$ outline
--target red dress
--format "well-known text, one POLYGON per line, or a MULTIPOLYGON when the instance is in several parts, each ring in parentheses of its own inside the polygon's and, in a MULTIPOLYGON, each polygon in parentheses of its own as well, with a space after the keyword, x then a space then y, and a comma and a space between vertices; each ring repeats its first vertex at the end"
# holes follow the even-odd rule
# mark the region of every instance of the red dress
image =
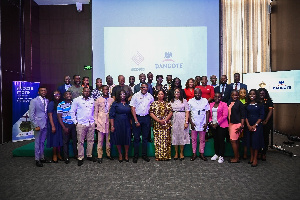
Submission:
POLYGON ((202 92, 202 96, 200 97, 205 98, 208 100, 210 98, 212 98, 213 100, 214 96, 214 87, 209 85, 204 86, 200 85, 201 86, 196 86, 196 88, 200 88, 202 92))
POLYGON ((189 88, 185 88, 184 91, 186 95, 186 100, 188 101, 194 97, 194 90, 193 88, 191 92, 189 88))

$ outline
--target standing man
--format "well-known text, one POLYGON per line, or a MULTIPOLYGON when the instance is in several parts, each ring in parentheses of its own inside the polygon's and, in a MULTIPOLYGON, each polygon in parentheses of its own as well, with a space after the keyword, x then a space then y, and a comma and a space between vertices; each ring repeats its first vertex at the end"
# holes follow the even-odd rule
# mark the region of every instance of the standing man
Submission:
POLYGON ((134 93, 135 81, 135 77, 134 76, 130 76, 129 79, 129 87, 131 88, 132 92, 133 93, 134 93))
POLYGON ((128 98, 128 101, 130 101, 132 95, 132 91, 130 87, 127 85, 125 85, 125 77, 123 75, 119 75, 118 78, 119 85, 115 86, 112 91, 111 97, 115 100, 116 93, 117 94, 119 94, 117 93, 123 89, 124 91, 125 89, 126 94, 128 98))
POLYGON ((47 106, 49 102, 45 97, 47 93, 47 89, 46 88, 41 86, 38 91, 39 96, 35 98, 30 101, 29 110, 29 116, 31 123, 31 127, 32 127, 34 131, 35 143, 35 156, 36 166, 39 167, 43 167, 43 163, 51 163, 51 161, 46 160, 44 157, 44 143, 46 138, 47 132, 47 106))
POLYGON ((76 126, 75 125, 71 118, 70 111, 72 103, 72 96, 70 91, 68 91, 64 93, 64 101, 58 104, 57 109, 58 120, 61 126, 62 126, 63 134, 63 143, 64 159, 66 164, 70 163, 69 158, 69 145, 70 139, 72 139, 72 143, 74 156, 76 158, 78 157, 77 144, 76 126))
POLYGON ((222 97, 222 98, 221 102, 222 101, 226 103, 228 103, 231 94, 232 88, 231 86, 227 84, 227 77, 226 75, 222 75, 220 81, 220 85, 214 88, 214 92, 216 93, 220 93, 222 97))
POLYGON ((115 86, 114 82, 113 84, 113 80, 112 76, 108 75, 106 78, 106 82, 108 87, 109 87, 109 97, 111 97, 112 91, 115 86))
POLYGON ((87 151, 86 149, 87 160, 94 161, 94 162, 97 160, 92 157, 92 152, 94 140, 95 123, 94 122, 94 99, 90 97, 90 91, 89 87, 85 87, 83 90, 82 96, 77 97, 79 98, 74 99, 71 108, 70 112, 72 121, 76 126, 78 145, 77 143, 78 155, 78 166, 81 166, 83 164, 84 152, 84 140, 86 137, 87 143, 87 151))
POLYGON ((96 88, 92 90, 92 96, 95 101, 101 96, 102 96, 102 89, 101 91, 102 84, 102 80, 101 78, 97 78, 96 81, 96 88))
POLYGON ((147 155, 147 149, 148 135, 151 128, 151 124, 150 117, 149 113, 150 105, 154 100, 153 96, 149 93, 147 92, 148 90, 148 84, 146 83, 142 83, 140 88, 141 90, 135 94, 134 94, 130 103, 132 115, 133 115, 133 120, 134 124, 132 126, 134 137, 134 154, 133 163, 137 163, 139 155, 140 136, 142 131, 142 158, 147 162, 151 161, 150 160, 147 155))
POLYGON ((215 87, 214 88, 218 86, 217 82, 217 78, 216 75, 212 75, 210 76, 211 86, 215 87))
MULTIPOLYGON (((148 88, 150 83, 151 87, 152 89, 155 85, 155 83, 153 83, 153 75, 150 71, 147 75, 148 83, 147 81, 148 85, 148 88)), ((153 95, 153 94, 152 93, 152 95, 153 95)))
POLYGON ((153 90, 151 84, 145 82, 146 80, 146 75, 142 73, 139 75, 139 77, 140 83, 135 86, 134 89, 134 93, 136 93, 140 91, 141 84, 146 83, 148 87, 148 91, 146 91, 152 95, 153 95, 153 90))
POLYGON ((167 83, 163 86, 168 90, 172 89, 171 88, 172 80, 172 75, 167 75, 166 77, 166 81, 167 83))
POLYGON ((82 86, 81 88, 80 82, 81 84, 80 77, 79 75, 74 75, 73 78, 73 82, 74 84, 66 91, 70 91, 73 99, 77 98, 78 97, 82 94, 83 88, 82 86))
POLYGON ((240 75, 239 73, 235 73, 234 76, 234 83, 232 83, 230 84, 233 90, 234 90, 238 91, 242 88, 246 89, 246 93, 248 93, 247 89, 247 85, 242 83, 240 83, 240 75))
MULTIPOLYGON (((71 80, 70 81, 70 76, 65 76, 64 79, 64 83, 66 84, 64 84, 60 86, 59 86, 57 90, 59 91, 61 95, 65 95, 64 94, 72 85, 70 84, 71 80)), ((64 100, 63 97, 62 100, 64 100)))

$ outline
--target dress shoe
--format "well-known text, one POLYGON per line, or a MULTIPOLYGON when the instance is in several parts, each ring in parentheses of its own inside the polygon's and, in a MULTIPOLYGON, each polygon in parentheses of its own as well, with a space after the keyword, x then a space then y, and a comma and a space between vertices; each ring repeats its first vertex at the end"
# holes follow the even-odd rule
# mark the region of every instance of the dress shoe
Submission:
POLYGON ((118 160, 120 163, 123 162, 123 159, 120 160, 119 158, 118 160))
POLYGON ((114 160, 115 159, 111 156, 106 156, 106 158, 110 160, 114 160))
POLYGON ((43 163, 52 163, 52 161, 50 160, 48 160, 44 158, 45 159, 41 159, 40 162, 43 163))
POLYGON ((36 166, 39 167, 43 167, 43 165, 41 161, 40 160, 36 160, 36 166))
POLYGON ((138 159, 139 158, 135 157, 133 159, 133 163, 137 163, 138 159))
POLYGON ((148 156, 142 156, 142 159, 147 162, 151 161, 150 160, 148 156))
POLYGON ((125 162, 129 162, 129 159, 124 159, 125 162))
POLYGON ((182 161, 184 160, 184 157, 183 157, 178 160, 182 161))
POLYGON ((204 161, 207 161, 207 158, 203 155, 199 155, 199 158, 204 161))
POLYGON ((103 160, 102 158, 98 158, 97 161, 100 165, 101 164, 103 160))
POLYGON ((252 164, 254 162, 249 161, 248 164, 252 164))
POLYGON ((69 164, 70 162, 69 158, 66 158, 65 160, 65 164, 69 164))
POLYGON ((53 163, 58 163, 58 160, 52 160, 53 163))
POLYGON ((197 155, 195 154, 194 153, 190 160, 193 161, 197 158, 197 155))
POLYGON ((78 166, 84 165, 83 164, 83 160, 78 160, 78 166))
POLYGON ((87 160, 91 161, 96 162, 96 158, 92 157, 87 157, 87 160))

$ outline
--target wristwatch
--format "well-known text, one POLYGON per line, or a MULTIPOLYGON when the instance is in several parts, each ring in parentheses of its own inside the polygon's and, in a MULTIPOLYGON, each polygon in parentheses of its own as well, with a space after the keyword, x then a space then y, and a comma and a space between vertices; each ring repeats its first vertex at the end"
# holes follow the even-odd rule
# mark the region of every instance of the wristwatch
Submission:
POLYGON ((135 124, 139 123, 140 122, 135 122, 135 124))

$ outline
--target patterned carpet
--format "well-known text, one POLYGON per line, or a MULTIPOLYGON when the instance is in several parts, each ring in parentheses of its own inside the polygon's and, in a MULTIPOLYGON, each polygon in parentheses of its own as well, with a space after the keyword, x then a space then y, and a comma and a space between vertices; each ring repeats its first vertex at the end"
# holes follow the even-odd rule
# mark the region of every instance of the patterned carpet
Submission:
MULTIPOLYGON (((232 164, 225 162, 221 164, 211 161, 204 162, 198 158, 192 163, 187 156, 184 161, 155 161, 153 157, 149 163, 139 159, 137 164, 132 163, 132 158, 129 163, 106 160, 101 164, 85 160, 82 166, 78 168, 76 160, 71 159, 71 163, 67 165, 63 162, 46 164, 41 168, 35 168, 34 157, 12 157, 12 150, 33 141, 0 144, 0 175, 1 179, 0 186, 0 199, 82 199, 86 198, 93 199, 172 199, 176 198, 191 199, 299 199, 300 193, 300 151, 299 142, 288 148, 297 155, 293 157, 276 150, 268 150, 267 161, 259 161, 258 167, 254 168, 247 164, 248 160, 244 160, 237 164, 232 164)), ((275 134, 274 143, 279 144, 288 139, 275 134)))

